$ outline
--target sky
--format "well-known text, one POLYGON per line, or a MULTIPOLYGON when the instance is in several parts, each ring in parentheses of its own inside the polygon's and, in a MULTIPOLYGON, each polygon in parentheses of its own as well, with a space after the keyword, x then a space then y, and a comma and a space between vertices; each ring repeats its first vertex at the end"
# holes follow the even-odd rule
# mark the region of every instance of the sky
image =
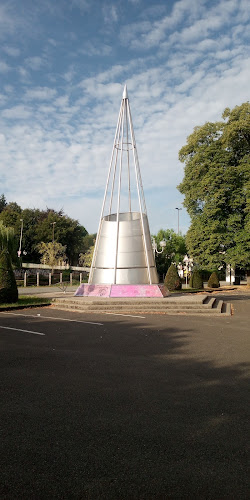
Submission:
POLYGON ((8 202, 15 201, 23 208, 62 209, 69 216, 78 220, 91 234, 97 231, 116 126, 124 85, 127 84, 151 233, 157 233, 160 228, 177 230, 177 207, 183 209, 179 213, 180 230, 184 235, 191 223, 182 203, 184 199, 177 188, 184 176, 184 165, 178 161, 178 153, 195 126, 220 119, 224 109, 233 107, 249 100, 250 64, 249 52, 250 0, 168 0, 156 2, 149 0, 0 0, 0 194, 4 193, 8 202))

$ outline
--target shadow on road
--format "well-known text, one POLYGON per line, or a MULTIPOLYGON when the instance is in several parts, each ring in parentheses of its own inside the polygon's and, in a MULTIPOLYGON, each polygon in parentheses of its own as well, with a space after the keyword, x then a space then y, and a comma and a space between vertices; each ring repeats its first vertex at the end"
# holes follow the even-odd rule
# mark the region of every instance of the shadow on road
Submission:
MULTIPOLYGON (((4 334, 5 343, 1 355, 1 374, 3 391, 1 397, 2 450, 1 459, 1 499, 27 498, 96 499, 163 499, 167 498, 242 499, 248 496, 246 435, 248 426, 247 403, 249 396, 246 374, 247 367, 245 363, 229 361, 226 366, 218 366, 212 356, 208 359, 196 353, 196 341, 201 342, 200 332, 190 327, 185 317, 182 328, 167 326, 156 328, 144 323, 136 324, 120 321, 112 322, 106 321, 104 327, 76 325, 67 326, 50 321, 37 320, 36 327, 47 331, 46 337, 11 337, 9 333, 4 334)), ((210 334, 216 353, 216 335, 210 334)))

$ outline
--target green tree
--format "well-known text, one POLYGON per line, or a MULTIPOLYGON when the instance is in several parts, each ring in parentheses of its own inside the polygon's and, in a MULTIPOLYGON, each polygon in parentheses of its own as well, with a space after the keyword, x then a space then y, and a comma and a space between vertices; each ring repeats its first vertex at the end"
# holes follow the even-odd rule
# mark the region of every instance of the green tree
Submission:
POLYGON ((93 257, 94 249, 95 245, 90 246, 92 247, 87 248, 89 249, 84 253, 80 253, 79 258, 79 264, 84 267, 91 267, 93 257))
POLYGON ((175 265, 173 264, 171 264, 167 272, 164 282, 164 284, 169 291, 181 290, 182 286, 180 277, 179 277, 177 269, 175 265))
POLYGON ((160 248, 160 242, 164 240, 167 245, 163 248, 163 252, 159 254, 155 253, 155 257, 157 272, 161 275, 166 273, 172 262, 179 264, 179 262, 182 262, 184 256, 187 252, 185 241, 185 237, 181 235, 176 234, 173 229, 169 229, 165 230, 161 229, 157 234, 153 236, 157 244, 158 251, 160 248))
POLYGON ((41 263, 46 264, 52 268, 63 263, 61 262, 64 261, 66 257, 65 253, 66 249, 66 247, 55 241, 54 242, 44 243, 46 242, 41 242, 41 243, 37 245, 39 253, 41 254, 41 263))
POLYGON ((2 212, 2 210, 6 207, 7 203, 6 199, 4 194, 3 193, 0 197, 0 212, 2 212))
POLYGON ((15 278, 12 266, 12 257, 15 258, 16 256, 16 248, 15 241, 14 232, 13 228, 5 227, 1 221, 0 224, 0 303, 10 303, 18 301, 18 292, 15 278))
POLYGON ((185 163, 185 172, 184 179, 178 188, 185 197, 184 204, 191 218, 191 224, 187 234, 186 241, 189 252, 197 263, 207 269, 216 268, 225 264, 237 265, 248 268, 250 267, 250 104, 247 102, 231 110, 227 108, 222 115, 223 121, 212 123, 206 123, 202 126, 196 127, 193 132, 187 139, 187 144, 180 150, 179 155, 180 160, 185 163))
POLYGON ((14 203, 7 203, 0 213, 0 218, 5 226, 13 226, 15 237, 17 243, 19 242, 21 226, 21 219, 23 219, 23 227, 22 248, 27 255, 22 255, 22 260, 37 263, 40 261, 40 257, 37 245, 42 242, 48 243, 52 241, 53 237, 53 226, 54 228, 54 240, 60 242, 62 245, 67 247, 67 257, 71 265, 77 264, 80 251, 86 245, 85 238, 88 234, 86 230, 78 221, 71 218, 64 214, 62 210, 56 211, 52 209, 41 210, 37 209, 26 209, 22 210, 18 204, 14 203))

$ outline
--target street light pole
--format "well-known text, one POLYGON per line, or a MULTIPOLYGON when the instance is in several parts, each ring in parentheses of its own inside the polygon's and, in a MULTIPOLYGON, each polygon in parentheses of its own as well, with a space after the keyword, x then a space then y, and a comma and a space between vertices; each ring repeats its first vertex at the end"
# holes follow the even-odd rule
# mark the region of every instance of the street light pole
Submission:
POLYGON ((21 256, 21 249, 22 243, 23 227, 23 219, 20 219, 21 223, 20 238, 19 246, 18 255, 19 259, 21 256))
POLYGON ((181 208, 176 207, 175 209, 178 211, 178 233, 177 233, 179 236, 179 212, 183 209, 181 208))

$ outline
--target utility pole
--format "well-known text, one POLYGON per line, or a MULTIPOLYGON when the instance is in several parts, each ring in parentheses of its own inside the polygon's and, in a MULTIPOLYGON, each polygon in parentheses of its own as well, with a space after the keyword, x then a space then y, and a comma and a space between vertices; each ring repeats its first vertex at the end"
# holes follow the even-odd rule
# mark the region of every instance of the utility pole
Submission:
POLYGON ((18 253, 18 257, 21 258, 21 251, 22 243, 23 227, 23 219, 20 219, 21 223, 20 237, 19 248, 18 253))
POLYGON ((179 235, 179 212, 183 209, 181 208, 176 207, 175 209, 178 211, 178 230, 177 234, 179 235))

